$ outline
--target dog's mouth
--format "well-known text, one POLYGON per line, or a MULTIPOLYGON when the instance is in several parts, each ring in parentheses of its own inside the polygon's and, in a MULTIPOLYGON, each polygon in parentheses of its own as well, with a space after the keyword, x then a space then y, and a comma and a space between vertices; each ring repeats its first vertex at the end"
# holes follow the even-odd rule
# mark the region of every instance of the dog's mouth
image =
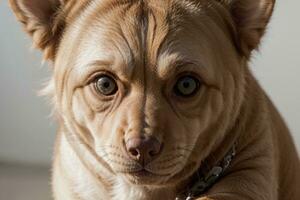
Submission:
POLYGON ((150 177, 157 176, 157 175, 151 172, 146 170, 147 169, 141 169, 143 170, 136 171, 129 173, 128 174, 135 177, 140 178, 145 178, 150 177))
POLYGON ((124 178, 128 181, 133 184, 140 185, 148 185, 159 186, 163 184, 172 183, 174 183, 184 179, 194 173, 197 168, 197 166, 195 163, 191 163, 178 172, 166 173, 167 174, 157 173, 152 171, 147 169, 148 168, 142 168, 138 170, 132 171, 123 172, 121 173, 123 177, 124 178))
POLYGON ((142 168, 142 169, 134 171, 128 172, 124 172, 122 173, 126 179, 130 182, 134 184, 142 184, 149 185, 158 184, 168 177, 170 177, 171 174, 158 174, 150 171, 144 168, 142 168))
POLYGON ((127 173, 133 176, 140 177, 151 177, 158 176, 158 177, 165 176, 163 177, 167 176, 170 176, 170 174, 157 174, 148 170, 144 168, 143 168, 140 170, 127 173))
POLYGON ((180 159, 174 160, 177 162, 172 162, 168 161, 169 157, 165 158, 164 157, 160 160, 155 160, 154 162, 150 162, 146 164, 141 164, 133 160, 129 159, 119 152, 114 149, 116 151, 112 151, 110 148, 107 152, 99 148, 98 152, 100 156, 111 169, 113 173, 118 176, 122 177, 122 179, 130 183, 137 185, 151 185, 155 186, 155 185, 159 186, 163 184, 168 183, 172 180, 176 182, 181 179, 181 174, 185 175, 190 171, 189 167, 181 164, 186 162, 178 161, 180 159))

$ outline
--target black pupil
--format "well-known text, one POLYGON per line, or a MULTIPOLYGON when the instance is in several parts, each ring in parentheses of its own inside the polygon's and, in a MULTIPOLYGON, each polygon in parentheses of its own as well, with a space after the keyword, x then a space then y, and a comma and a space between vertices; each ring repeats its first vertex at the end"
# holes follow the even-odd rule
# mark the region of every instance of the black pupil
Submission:
POLYGON ((117 90, 117 86, 114 80, 110 77, 106 76, 103 76, 98 79, 96 84, 97 90, 101 93, 105 95, 110 95, 114 94, 117 90))
POLYGON ((106 82, 103 83, 103 85, 105 88, 109 88, 110 87, 110 83, 107 79, 106 82))
POLYGON ((186 80, 183 84, 183 85, 185 88, 189 88, 190 87, 190 83, 187 81, 186 80))

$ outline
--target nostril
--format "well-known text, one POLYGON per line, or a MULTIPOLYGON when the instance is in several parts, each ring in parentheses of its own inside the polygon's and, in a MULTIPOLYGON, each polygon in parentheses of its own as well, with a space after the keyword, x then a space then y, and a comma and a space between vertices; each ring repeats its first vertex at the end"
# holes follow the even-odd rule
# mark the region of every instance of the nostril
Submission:
POLYGON ((135 156, 135 157, 139 155, 139 153, 137 149, 129 149, 129 153, 133 156, 135 156))
POLYGON ((154 150, 153 150, 149 152, 149 155, 153 157, 154 156, 158 154, 158 152, 154 150))

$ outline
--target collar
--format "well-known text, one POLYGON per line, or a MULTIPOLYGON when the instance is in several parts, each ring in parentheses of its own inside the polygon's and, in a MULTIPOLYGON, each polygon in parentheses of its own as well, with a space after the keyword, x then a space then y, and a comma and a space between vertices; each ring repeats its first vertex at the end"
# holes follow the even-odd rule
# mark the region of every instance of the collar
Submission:
POLYGON ((177 197, 176 196, 176 200, 192 200, 201 195, 205 192, 217 182, 224 173, 229 167, 233 159, 236 154, 236 149, 234 144, 233 147, 227 153, 219 163, 218 163, 210 169, 206 175, 201 173, 201 169, 199 169, 196 173, 196 177, 192 182, 190 186, 182 193, 177 197))

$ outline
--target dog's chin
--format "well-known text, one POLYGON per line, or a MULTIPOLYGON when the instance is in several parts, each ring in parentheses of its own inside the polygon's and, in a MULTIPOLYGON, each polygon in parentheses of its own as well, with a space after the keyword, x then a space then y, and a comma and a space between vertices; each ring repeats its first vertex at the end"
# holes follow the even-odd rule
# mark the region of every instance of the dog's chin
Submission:
POLYGON ((152 173, 154 172, 147 171, 146 169, 142 169, 137 171, 131 172, 121 173, 121 176, 128 182, 135 185, 155 186, 163 185, 169 178, 172 175, 168 174, 163 175, 152 173))
POLYGON ((180 182, 188 178, 197 170, 197 168, 194 163, 186 166, 181 170, 177 173, 175 173, 161 174, 150 171, 143 169, 131 172, 125 172, 121 173, 121 176, 128 182, 135 185, 140 185, 151 186, 155 187, 156 186, 175 185, 180 182))

